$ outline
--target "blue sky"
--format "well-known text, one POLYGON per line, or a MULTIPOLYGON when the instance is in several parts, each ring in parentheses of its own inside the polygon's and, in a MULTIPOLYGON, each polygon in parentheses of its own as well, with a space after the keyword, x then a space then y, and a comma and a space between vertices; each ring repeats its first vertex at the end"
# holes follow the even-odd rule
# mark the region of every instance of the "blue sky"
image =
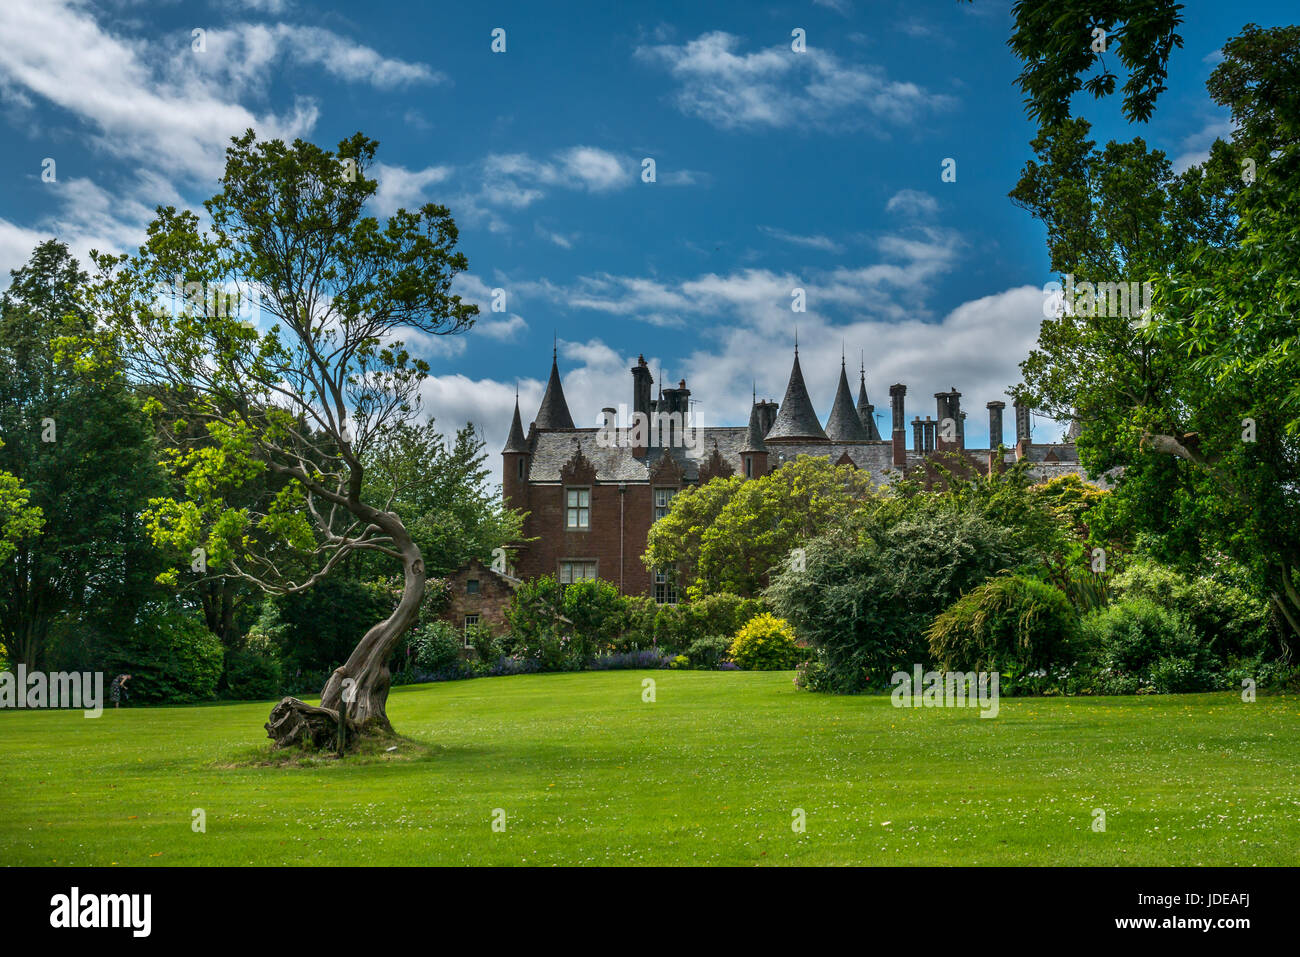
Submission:
MULTIPOLYGON (((782 398, 797 320, 803 369, 820 416, 828 415, 843 347, 855 380, 861 353, 878 408, 895 380, 908 384, 908 416, 934 414, 933 392, 954 386, 964 393, 969 445, 986 441, 985 402, 1004 397, 1036 335, 1048 273, 1041 228, 1007 199, 1034 134, 1013 83, 1019 65, 1005 45, 1012 25, 1008 0, 822 0, 810 3, 569 4, 562 14, 540 3, 304 3, 288 0, 201 4, 37 0, 0 6, 0 182, 0 270, 20 265, 38 240, 57 234, 77 251, 132 248, 157 203, 196 206, 214 191, 227 138, 251 124, 264 136, 303 136, 329 146, 358 129, 380 141, 376 214, 435 200, 452 208, 471 267, 457 290, 483 306, 482 322, 468 335, 418 344, 433 365, 425 405, 448 430, 470 419, 480 426, 494 460, 508 428, 517 383, 526 425, 542 395, 554 335, 574 419, 592 425, 601 406, 631 402, 630 364, 640 352, 671 382, 686 377, 704 424, 744 424, 755 379, 760 397, 782 398), (506 290, 506 312, 488 311, 490 289, 506 290), (806 289, 807 313, 791 312, 791 288, 806 289), (957 182, 940 182, 944 158, 956 160, 957 182), (505 29, 506 52, 491 52, 493 29, 505 29), (794 29, 806 31, 806 53, 791 51, 794 29), (644 159, 655 160, 657 182, 642 182, 644 159), (41 179, 44 160, 55 160, 55 182, 41 179)), ((1294 19, 1280 2, 1193 3, 1153 123, 1130 127, 1113 101, 1080 101, 1099 141, 1141 135, 1182 166, 1196 161, 1229 125, 1203 89, 1222 42, 1251 21, 1268 27, 1294 19)), ((1034 437, 1050 441, 1060 429, 1040 420, 1034 437)))

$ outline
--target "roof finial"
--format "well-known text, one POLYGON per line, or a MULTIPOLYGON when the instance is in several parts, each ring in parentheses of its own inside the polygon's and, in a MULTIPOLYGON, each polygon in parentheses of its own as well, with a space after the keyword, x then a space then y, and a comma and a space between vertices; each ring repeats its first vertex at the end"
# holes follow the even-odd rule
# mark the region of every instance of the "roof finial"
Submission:
POLYGON ((752 404, 756 404, 756 377, 752 381, 752 404))
POLYGON ((798 336, 797 323, 795 323, 794 330, 794 348, 796 359, 798 355, 798 336))
POLYGON ((558 360, 558 333, 553 330, 553 364, 558 360))
POLYGON ((842 369, 845 368, 846 360, 845 343, 842 338, 842 369))

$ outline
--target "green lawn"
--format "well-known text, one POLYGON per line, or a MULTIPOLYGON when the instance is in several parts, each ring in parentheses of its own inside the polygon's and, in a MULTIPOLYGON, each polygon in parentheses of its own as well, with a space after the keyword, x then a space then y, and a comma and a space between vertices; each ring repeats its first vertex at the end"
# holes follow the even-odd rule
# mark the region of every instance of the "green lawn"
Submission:
POLYGON ((416 757, 298 766, 250 766, 261 750, 269 703, 125 709, 89 721, 78 712, 0 712, 0 864, 112 865, 283 864, 1158 864, 1300 864, 1300 698, 1266 696, 1248 705, 1232 694, 1123 698, 1003 699, 997 719, 980 719, 975 709, 894 709, 888 697, 829 697, 794 691, 790 673, 620 672, 484 679, 395 689, 388 710, 398 731, 430 747, 416 757), (642 703, 642 679, 657 680, 657 702, 642 703), (190 828, 194 808, 206 811, 206 834, 190 828), (1092 830, 1094 808, 1106 810, 1106 832, 1092 830), (797 807, 807 814, 804 834, 790 827, 797 807), (505 810, 505 831, 491 829, 497 808, 505 810))

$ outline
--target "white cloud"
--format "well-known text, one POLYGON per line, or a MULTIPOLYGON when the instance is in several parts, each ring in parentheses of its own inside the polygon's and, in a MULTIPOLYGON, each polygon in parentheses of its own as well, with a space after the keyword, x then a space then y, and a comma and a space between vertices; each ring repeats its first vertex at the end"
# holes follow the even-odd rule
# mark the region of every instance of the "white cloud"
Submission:
MULTIPOLYGON (((1003 442, 1013 441, 1014 422, 1006 389, 1021 381, 1019 366, 1035 343, 1042 318, 1042 289, 1026 285, 970 300, 938 319, 908 318, 901 320, 862 317, 834 322, 824 310, 796 316, 764 299, 782 283, 758 273, 731 277, 707 277, 696 294, 748 306, 727 314, 731 322, 716 329, 712 338, 691 337, 693 346, 672 363, 664 363, 655 350, 674 346, 658 333, 646 337, 645 355, 657 382, 674 383, 685 377, 701 424, 741 426, 748 420, 752 385, 761 397, 781 401, 791 367, 794 319, 798 318, 800 362, 815 408, 823 422, 830 412, 844 348, 855 394, 860 353, 864 355, 868 390, 883 434, 889 436, 889 384, 900 382, 907 386, 906 417, 935 415, 933 393, 954 388, 961 392, 969 448, 986 447, 988 440, 987 401, 1006 401, 1003 442)), ((633 355, 622 355, 598 337, 560 343, 560 368, 570 410, 578 427, 596 424, 601 407, 630 403, 633 355)), ((513 407, 514 383, 446 376, 432 378, 426 389, 427 405, 448 425, 471 420, 483 427, 491 466, 500 469, 497 453, 504 444, 513 407)), ((520 408, 525 430, 537 411, 549 363, 538 355, 537 378, 521 380, 520 408)), ((1062 429, 1046 418, 1037 420, 1035 441, 1054 441, 1062 429)))
POLYGON ((580 233, 574 233, 567 235, 548 229, 539 223, 535 223, 535 235, 564 249, 571 249, 574 242, 580 237, 580 233))
POLYGON ((842 251, 842 246, 828 237, 821 235, 797 235, 774 227, 760 226, 759 230, 766 235, 778 240, 792 244, 828 252, 838 253, 842 251))
MULTIPOLYGON (((41 130, 42 137, 56 142, 76 137, 102 153, 129 164, 131 178, 101 185, 82 178, 50 185, 57 198, 56 209, 34 225, 7 225, 0 267, 11 268, 26 261, 28 250, 11 260, 15 247, 33 235, 55 232, 81 256, 92 245, 119 252, 138 243, 157 203, 192 206, 183 195, 193 188, 208 196, 219 178, 230 137, 253 127, 262 139, 309 137, 319 115, 315 101, 300 96, 281 112, 254 111, 239 102, 244 94, 260 95, 279 62, 288 61, 320 69, 345 79, 385 88, 442 78, 428 67, 389 58, 320 27, 242 24, 207 31, 205 52, 193 51, 188 30, 145 38, 123 34, 97 22, 91 8, 66 0, 51 0, 37 4, 0 4, 0 90, 13 122, 56 126, 41 130), (59 110, 35 113, 43 102, 59 110)), ((380 202, 430 184, 437 174, 427 170, 394 176, 380 202)), ((262 3, 261 10, 282 12, 283 4, 262 3)), ((57 148, 50 149, 52 159, 63 159, 57 148)))
POLYGON ((1211 146, 1216 139, 1230 140, 1236 128, 1232 120, 1226 117, 1214 117, 1205 121, 1200 129, 1185 137, 1180 145, 1182 151, 1171 160, 1174 171, 1179 173, 1193 166, 1201 164, 1208 160, 1211 146))
POLYGON ((488 313, 486 319, 481 315, 476 321, 470 335, 480 335, 499 341, 509 341, 517 337, 527 330, 528 324, 521 316, 512 313, 500 318, 492 318, 493 314, 488 313))
POLYGON ((316 106, 301 100, 284 116, 256 114, 229 99, 219 87, 197 72, 164 78, 155 64, 166 61, 161 43, 152 45, 111 35, 82 10, 54 0, 40 4, 0 4, 0 75, 10 84, 62 108, 90 127, 93 143, 111 155, 190 177, 213 179, 219 175, 224 148, 230 136, 252 126, 264 134, 289 138, 307 133, 316 121, 316 106))
POLYGON ((632 162, 627 158, 595 147, 577 146, 556 152, 550 159, 542 160, 523 153, 489 155, 483 162, 483 184, 480 195, 483 200, 494 205, 516 208, 524 208, 541 199, 550 186, 600 193, 628 187, 635 181, 632 162))
POLYGON ((787 45, 739 54, 740 38, 725 32, 713 31, 681 45, 665 44, 637 47, 636 56, 646 62, 664 65, 678 84, 675 100, 680 110, 724 129, 763 127, 783 128, 803 124, 825 127, 876 127, 882 121, 898 124, 910 123, 925 112, 950 107, 954 101, 946 95, 932 93, 912 83, 889 80, 878 66, 846 64, 833 53, 814 44, 803 53, 794 53, 787 45))
POLYGON ((174 66, 198 70, 211 76, 226 76, 239 88, 250 86, 260 89, 269 78, 269 67, 279 60, 307 66, 315 66, 344 81, 371 85, 381 89, 391 89, 421 83, 445 83, 449 78, 426 65, 383 56, 375 50, 324 28, 283 23, 273 24, 238 23, 225 28, 205 30, 205 51, 191 51, 186 44, 181 55, 173 59, 174 66))
POLYGON ((920 191, 908 189, 903 189, 892 196, 886 204, 886 212, 896 213, 909 218, 917 218, 934 214, 938 209, 938 202, 930 195, 920 191))
POLYGON ((409 170, 404 167, 377 163, 366 172, 378 181, 378 187, 372 201, 376 213, 381 216, 391 216, 398 208, 416 209, 424 203, 432 200, 426 187, 444 182, 451 176, 452 168, 448 166, 433 166, 418 170, 409 170))
POLYGON ((824 7, 833 10, 841 15, 848 16, 852 10, 852 4, 847 0, 814 0, 814 5, 824 7))

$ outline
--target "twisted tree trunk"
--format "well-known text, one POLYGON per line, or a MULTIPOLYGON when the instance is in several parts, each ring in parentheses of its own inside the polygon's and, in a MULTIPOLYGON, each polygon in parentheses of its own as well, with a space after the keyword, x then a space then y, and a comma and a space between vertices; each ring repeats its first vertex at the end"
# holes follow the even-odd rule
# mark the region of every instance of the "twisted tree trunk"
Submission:
POLYGON ((408 629, 416 622, 424 594, 427 575, 419 548, 396 515, 361 505, 354 511, 383 530, 391 539, 403 562, 404 586, 401 598, 393 614, 368 630, 344 664, 332 673, 323 690, 319 707, 310 706, 296 698, 286 697, 276 706, 266 727, 269 736, 281 747, 308 742, 317 747, 325 745, 332 737, 331 722, 336 726, 340 709, 345 713, 349 739, 367 735, 382 735, 393 731, 386 713, 386 702, 391 683, 388 662, 408 629))

